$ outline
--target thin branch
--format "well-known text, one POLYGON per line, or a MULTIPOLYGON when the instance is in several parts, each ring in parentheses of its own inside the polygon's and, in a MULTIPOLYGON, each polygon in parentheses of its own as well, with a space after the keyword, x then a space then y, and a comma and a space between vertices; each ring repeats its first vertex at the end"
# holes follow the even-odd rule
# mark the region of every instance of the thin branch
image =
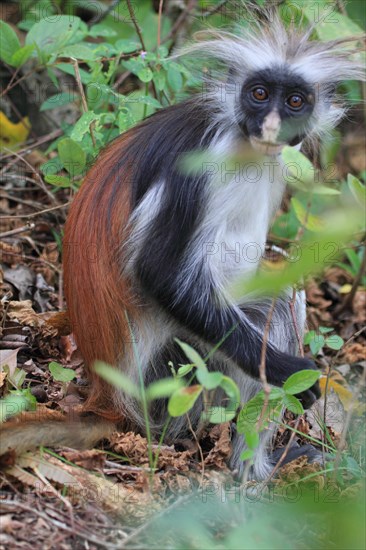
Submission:
MULTIPOLYGON (((86 98, 83 86, 82 84, 78 61, 76 58, 70 58, 74 67, 75 73, 75 77, 77 84, 81 97, 84 113, 88 112, 88 107, 86 98)), ((91 122, 90 126, 89 127, 90 133, 94 148, 96 148, 96 141, 94 133, 94 122, 91 122)))
POLYGON ((161 41, 161 28, 162 16, 162 12, 163 8, 164 0, 160 0, 159 2, 158 15, 158 22, 157 41, 157 47, 159 48, 161 41))
POLYGON ((30 230, 34 229, 35 225, 32 221, 26 225, 16 228, 12 230, 6 231, 2 233, 0 233, 0 239, 3 238, 8 237, 19 234, 25 232, 32 231, 30 230))
MULTIPOLYGON (((30 144, 22 149, 17 151, 18 154, 29 154, 27 153, 31 151, 30 150, 35 148, 62 135, 63 134, 63 130, 62 129, 58 129, 49 134, 43 136, 36 141, 34 143, 30 144)), ((1 155, 0 157, 0 161, 2 162, 9 158, 13 157, 14 156, 14 152, 12 150, 12 152, 6 155, 1 155)))
POLYGON ((291 447, 291 445, 294 439, 297 432, 298 425, 300 421, 301 417, 299 417, 296 421, 295 425, 284 451, 275 465, 265 483, 269 483, 273 478, 276 473, 283 463, 291 447))
POLYGON ((295 332, 298 343, 299 351, 301 357, 304 357, 304 352, 303 343, 300 334, 297 322, 297 320, 295 312, 295 307, 297 292, 295 287, 293 287, 293 294, 292 298, 289 303, 292 318, 295 332))
POLYGON ((33 213, 29 214, 15 215, 9 215, 1 216, 2 219, 24 219, 36 217, 45 213, 65 208, 71 203, 69 202, 62 205, 60 205, 52 207, 33 213))
MULTIPOLYGON (((34 169, 34 168, 26 159, 15 152, 12 153, 16 157, 27 166, 34 175, 35 177, 35 183, 38 181, 39 186, 45 193, 50 199, 51 201, 52 202, 57 204, 58 202, 56 198, 48 189, 39 173, 34 169)), ((4 150, 9 151, 11 151, 10 150, 4 147, 4 150)))
POLYGON ((134 26, 142 47, 144 51, 148 51, 145 45, 141 29, 136 18, 133 8, 131 4, 130 0, 126 0, 127 5, 131 19, 132 22, 134 26))

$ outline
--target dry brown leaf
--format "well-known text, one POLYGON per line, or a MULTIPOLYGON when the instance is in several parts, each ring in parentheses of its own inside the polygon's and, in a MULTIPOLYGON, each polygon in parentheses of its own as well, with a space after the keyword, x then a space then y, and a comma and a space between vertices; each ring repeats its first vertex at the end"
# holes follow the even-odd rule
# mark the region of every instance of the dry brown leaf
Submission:
MULTIPOLYGON (((358 323, 365 324, 366 320, 366 290, 362 289, 357 290, 353 300, 352 308, 354 313, 353 320, 354 323, 358 323)), ((365 358, 365 351, 364 356, 365 358)))
POLYGON ((33 309, 31 300, 25 300, 21 301, 10 301, 8 312, 7 311, 8 316, 11 320, 19 322, 21 325, 25 326, 38 327, 40 323, 39 317, 33 309))
POLYGON ((343 269, 343 268, 336 266, 332 267, 331 267, 326 270, 324 275, 326 280, 337 284, 342 286, 343 285, 347 283, 352 283, 353 279, 352 275, 343 269))
POLYGON ((118 432, 115 432, 108 438, 113 451, 122 456, 130 459, 133 464, 148 464, 148 445, 147 440, 140 435, 133 432, 122 433, 118 432))
MULTIPOLYGON (((326 423, 328 430, 334 432, 334 434, 338 434, 342 432, 344 428, 345 418, 346 416, 344 408, 340 399, 332 388, 327 395, 327 400, 326 423)), ((322 427, 324 416, 324 398, 322 397, 314 403, 312 407, 305 413, 307 419, 311 426, 309 431, 309 435, 318 439, 322 439, 323 431, 322 427)))
MULTIPOLYGON (((123 433, 115 432, 110 436, 109 440, 113 450, 122 456, 130 459, 131 463, 149 467, 148 450, 148 445, 147 440, 139 435, 132 432, 123 433)), ((196 452, 191 450, 177 451, 172 447, 164 445, 159 448, 158 445, 154 445, 153 448, 154 455, 157 451, 158 455, 157 469, 169 469, 173 468, 180 471, 188 471, 192 455, 196 452)))
POLYGON ((27 471, 22 467, 18 464, 9 467, 5 470, 6 474, 10 475, 22 482, 24 485, 34 487, 39 487, 40 485, 44 486, 44 483, 35 475, 27 471))
POLYGON ((214 426, 210 432, 209 436, 214 442, 214 446, 205 458, 204 465, 228 471, 227 461, 230 457, 232 452, 230 423, 222 423, 214 426))
POLYGON ((22 249, 20 245, 7 243, 3 241, 0 241, 0 253, 1 261, 5 264, 10 266, 14 266, 18 264, 18 263, 22 261, 22 249))
POLYGON ((356 363, 365 359, 365 346, 362 344, 357 342, 353 342, 344 347, 344 349, 342 353, 342 357, 346 362, 351 364, 356 363))
POLYGON ((310 280, 306 286, 306 293, 307 301, 313 305, 320 310, 325 310, 332 304, 332 300, 326 300, 324 297, 324 292, 320 289, 318 285, 314 280, 310 280))
MULTIPOLYGON (((286 464, 279 469, 279 479, 277 480, 280 485, 282 481, 286 483, 300 482, 306 476, 315 474, 323 470, 322 464, 316 462, 312 463, 308 463, 308 458, 305 456, 301 456, 296 459, 286 464)), ((311 478, 311 482, 319 486, 319 488, 323 488, 325 484, 325 480, 324 475, 320 474, 311 478)))

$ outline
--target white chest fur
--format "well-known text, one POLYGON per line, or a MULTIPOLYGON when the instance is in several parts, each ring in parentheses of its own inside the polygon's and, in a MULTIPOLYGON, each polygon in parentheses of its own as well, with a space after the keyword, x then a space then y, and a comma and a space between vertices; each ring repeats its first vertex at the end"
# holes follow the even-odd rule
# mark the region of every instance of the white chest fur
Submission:
POLYGON ((225 164, 221 163, 221 169, 214 179, 211 186, 211 193, 206 217, 201 228, 201 239, 203 251, 207 253, 206 259, 213 271, 219 275, 223 285, 238 276, 251 275, 256 269, 264 253, 265 244, 268 230, 273 217, 280 204, 285 186, 283 174, 283 166, 280 155, 250 162, 240 165, 234 174, 230 171, 225 171, 225 164))

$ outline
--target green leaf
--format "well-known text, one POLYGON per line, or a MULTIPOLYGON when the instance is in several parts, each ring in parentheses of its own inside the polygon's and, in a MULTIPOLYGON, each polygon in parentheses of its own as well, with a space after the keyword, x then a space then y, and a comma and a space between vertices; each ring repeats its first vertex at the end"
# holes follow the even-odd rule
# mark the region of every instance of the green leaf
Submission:
POLYGON ((203 390, 202 386, 198 385, 193 386, 181 388, 174 392, 171 396, 168 403, 168 412, 172 417, 176 417, 181 416, 186 413, 191 409, 203 390))
POLYGON ((205 389, 210 390, 217 388, 221 383, 224 376, 221 372, 211 372, 202 369, 198 369, 196 373, 197 378, 200 383, 205 389))
POLYGON ((0 21, 0 58, 6 63, 13 66, 17 66, 12 62, 12 57, 21 47, 18 37, 12 27, 3 21, 0 21))
POLYGON ((325 344, 325 340, 324 336, 316 334, 313 340, 310 341, 310 349, 313 355, 316 356, 324 345, 325 344))
POLYGON ((247 445, 250 449, 254 450, 258 447, 259 443, 259 435, 257 431, 253 430, 248 430, 244 434, 247 445))
POLYGON ((160 58, 164 58, 168 57, 169 53, 169 51, 167 47, 163 45, 162 45, 157 48, 157 54, 160 58))
POLYGON ((31 56, 34 50, 35 50, 35 46, 33 45, 30 45, 22 47, 13 54, 11 58, 11 65, 12 65, 18 68, 22 66, 31 56))
POLYGON ((53 109, 70 103, 75 101, 75 95, 71 92, 62 92, 51 96, 43 102, 40 108, 40 111, 44 111, 53 109))
POLYGON ((220 424, 231 420, 236 416, 236 411, 229 410, 226 408, 220 406, 216 406, 208 409, 206 412, 202 413, 202 422, 207 422, 213 424, 220 424))
POLYGON ((304 410, 302 405, 300 401, 294 395, 288 394, 284 397, 283 405, 290 411, 297 415, 303 414, 304 410))
POLYGON ((251 459, 254 457, 255 451, 252 449, 247 449, 241 453, 240 458, 242 461, 246 461, 251 459))
POLYGON ((220 387, 224 390, 229 399, 228 404, 226 408, 229 410, 236 411, 240 405, 240 391, 237 385, 233 379, 227 376, 223 376, 223 377, 220 383, 220 387))
POLYGON ((336 195, 340 195, 341 193, 339 190, 322 185, 317 185, 312 189, 312 193, 316 195, 332 195, 332 196, 336 195))
POLYGON ((315 330, 311 330, 306 333, 303 340, 304 344, 306 345, 310 344, 310 342, 315 338, 317 334, 315 330))
POLYGON ((146 399, 151 400, 169 397, 176 391, 182 387, 183 383, 181 380, 175 379, 171 377, 167 377, 169 378, 164 378, 150 384, 146 389, 146 399))
POLYGON ((72 369, 63 367, 62 365, 56 362, 51 362, 49 365, 49 369, 54 379, 54 380, 65 383, 69 382, 75 378, 76 378, 76 374, 75 373, 72 369))
MULTIPOLYGON (((348 17, 337 10, 330 11, 328 16, 320 18, 316 25, 314 26, 314 30, 317 34, 320 40, 326 42, 330 40, 338 39, 356 36, 358 35, 361 39, 363 35, 363 29, 348 17)), ((314 20, 314 6, 317 5, 306 2, 303 9, 307 17, 312 21, 314 20)))
POLYGON ((139 400, 141 399, 141 395, 138 386, 127 377, 122 371, 111 366, 105 363, 97 360, 94 364, 94 369, 97 374, 102 378, 113 386, 122 390, 129 395, 139 400))
POLYGON ((141 81, 145 83, 150 82, 153 78, 153 74, 152 70, 148 67, 143 67, 142 69, 138 70, 136 74, 141 81))
POLYGON ((269 396, 269 401, 275 401, 282 400, 285 394, 283 389, 281 388, 275 387, 271 387, 271 388, 269 396))
POLYGON ((108 26, 108 25, 102 23, 100 24, 96 24, 91 27, 88 32, 88 35, 95 38, 98 37, 102 37, 109 38, 117 35, 117 32, 113 29, 108 26))
POLYGON ((164 89, 166 85, 166 74, 165 72, 162 68, 158 71, 156 70, 153 77, 153 81, 157 89, 160 91, 164 90, 164 89))
POLYGON ((169 66, 168 68, 167 75, 167 81, 169 85, 172 89, 173 91, 177 92, 181 90, 183 85, 183 79, 181 73, 173 67, 169 66))
MULTIPOLYGON (((62 71, 74 77, 75 79, 75 70, 74 66, 70 63, 58 63, 57 65, 57 69, 62 71)), ((92 75, 83 69, 79 68, 80 77, 82 82, 82 83, 86 85, 92 82, 92 75)))
MULTIPOLYGON (((287 146, 282 149, 282 157, 285 163, 286 181, 291 184, 302 183, 309 186, 310 190, 314 185, 315 176, 314 171, 314 167, 307 157, 292 147, 287 146)), ((304 185, 299 187, 305 190, 304 185)))
POLYGON ((161 103, 159 101, 152 97, 148 95, 139 98, 138 101, 142 103, 153 107, 158 109, 162 107, 161 103))
POLYGON ((204 361, 197 351, 195 350, 189 345, 181 341, 177 338, 175 338, 175 340, 181 348, 185 354, 192 364, 193 364, 198 368, 207 371, 207 367, 204 361))
POLYGON ((264 402, 264 396, 263 392, 259 392, 256 396, 246 403, 238 415, 237 422, 237 432, 243 434, 248 431, 253 431, 263 408, 264 402))
POLYGON ((130 53, 132 52, 141 50, 141 45, 139 42, 127 39, 122 39, 124 40, 118 40, 115 44, 116 50, 120 53, 130 53))
POLYGON ((177 376, 181 378, 182 377, 186 376, 188 374, 193 370, 194 366, 195 365, 189 364, 180 366, 177 372, 177 376))
POLYGON ((92 111, 88 111, 82 115, 75 125, 70 137, 77 142, 80 142, 86 133, 90 133, 90 126, 92 122, 100 120, 101 116, 100 114, 97 114, 92 111))
POLYGON ((51 175, 55 175, 58 172, 63 169, 63 165, 58 156, 57 156, 46 162, 41 165, 40 168, 42 172, 45 176, 51 175))
POLYGON ((58 53, 58 57, 68 57, 78 59, 85 61, 92 61, 96 59, 97 55, 95 51, 91 48, 85 45, 81 44, 72 44, 61 49, 58 53))
POLYGON ((71 177, 82 173, 86 165, 86 153, 78 143, 72 139, 68 138, 65 138, 58 143, 58 150, 59 156, 65 168, 69 173, 71 177))
MULTIPOLYGON (((353 249, 348 249, 344 251, 350 263, 353 270, 353 273, 356 275, 360 268, 362 263, 361 258, 353 249)), ((362 250, 361 253, 362 255, 362 250)))
POLYGON ((364 210, 366 203, 366 189, 365 185, 362 184, 360 180, 351 174, 348 174, 347 178, 347 182, 350 190, 352 194, 356 200, 361 206, 364 210))
POLYGON ((305 209, 298 199, 294 197, 291 199, 291 203, 294 209, 296 215, 298 219, 305 228, 311 231, 315 232, 320 230, 324 227, 324 223, 319 217, 312 214, 305 209))
POLYGON ((287 394, 295 395, 304 391, 312 387, 319 378, 320 378, 321 374, 320 372, 313 370, 303 370, 292 375, 287 379, 283 386, 283 388, 287 394))
POLYGON ((63 188, 69 188, 71 184, 71 182, 70 178, 63 176, 57 175, 53 175, 49 174, 51 175, 46 175, 45 178, 46 182, 56 187, 63 188))
POLYGON ((31 410, 35 410, 37 402, 36 398, 32 395, 30 390, 28 388, 24 390, 16 390, 12 391, 2 399, 0 399, 0 422, 2 423, 7 419, 20 413, 24 411, 31 410))
MULTIPOLYGON (((326 327, 320 326, 319 328, 319 332, 323 334, 325 334, 333 331, 335 329, 331 327, 326 327)), ((313 332, 315 332, 314 330, 313 332)))
POLYGON ((47 19, 42 19, 33 25, 26 37, 25 44, 30 45, 36 44, 40 51, 48 56, 53 53, 57 53, 71 40, 78 30, 81 21, 79 17, 66 15, 59 15, 52 23, 47 19))
POLYGON ((327 346, 328 347, 334 350, 340 350, 342 347, 344 343, 344 340, 339 336, 335 334, 326 338, 325 342, 327 346))

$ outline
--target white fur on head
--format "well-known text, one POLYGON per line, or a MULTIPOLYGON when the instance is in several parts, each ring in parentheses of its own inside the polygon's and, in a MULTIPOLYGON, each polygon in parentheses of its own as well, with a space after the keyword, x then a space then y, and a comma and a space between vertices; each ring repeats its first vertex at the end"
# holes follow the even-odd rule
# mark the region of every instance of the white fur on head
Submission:
MULTIPOLYGON (((231 80, 233 87, 238 91, 251 73, 262 70, 284 66, 288 67, 292 72, 299 75, 315 89, 316 93, 314 113, 309 124, 308 133, 313 137, 326 133, 334 127, 343 116, 345 109, 339 100, 329 103, 329 90, 343 80, 365 80, 364 64, 358 59, 354 49, 347 48, 347 44, 363 37, 353 37, 326 42, 315 41, 309 39, 315 25, 304 32, 295 29, 293 25, 287 30, 277 15, 271 12, 267 15, 269 20, 267 24, 257 23, 249 29, 244 28, 239 35, 223 31, 203 31, 204 37, 213 37, 189 46, 183 53, 190 53, 221 62, 231 71, 232 76, 231 80)), ((235 101, 226 94, 225 105, 220 106, 233 121, 235 117, 235 101)), ((212 78, 207 79, 212 85, 212 90, 217 88, 217 74, 212 78)), ((213 91, 210 97, 217 100, 217 92, 213 91)), ((225 119, 223 111, 221 115, 225 119)))

